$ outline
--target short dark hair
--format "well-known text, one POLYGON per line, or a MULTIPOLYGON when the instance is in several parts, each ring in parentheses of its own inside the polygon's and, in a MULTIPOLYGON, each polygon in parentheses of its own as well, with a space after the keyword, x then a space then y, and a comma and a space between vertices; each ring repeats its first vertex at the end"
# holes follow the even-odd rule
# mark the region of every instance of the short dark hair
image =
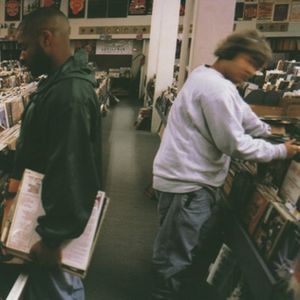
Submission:
POLYGON ((224 59, 231 60, 235 58, 239 54, 244 53, 250 56, 253 60, 257 68, 260 68, 270 61, 272 58, 272 51, 264 36, 260 32, 256 30, 245 30, 241 31, 235 32, 229 36, 221 42, 217 48, 214 53, 219 59, 224 59))
POLYGON ((23 35, 35 35, 39 33, 41 29, 45 28, 46 27, 50 27, 47 29, 50 29, 51 23, 54 19, 58 18, 65 21, 68 24, 68 20, 64 13, 62 12, 58 9, 54 7, 43 7, 35 10, 29 14, 24 17, 22 21, 19 25, 18 27, 18 31, 23 35))

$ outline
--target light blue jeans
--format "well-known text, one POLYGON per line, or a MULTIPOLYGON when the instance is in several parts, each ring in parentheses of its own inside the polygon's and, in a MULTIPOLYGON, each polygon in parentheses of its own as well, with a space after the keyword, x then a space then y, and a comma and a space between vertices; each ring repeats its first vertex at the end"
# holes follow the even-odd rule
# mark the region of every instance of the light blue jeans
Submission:
POLYGON ((28 282, 26 286, 26 290, 24 300, 84 300, 85 298, 83 283, 79 277, 70 274, 59 270, 54 271, 50 271, 37 265, 30 265, 29 268, 29 278, 28 282))
MULTIPOLYGON (((216 256, 221 245, 222 236, 220 225, 220 216, 221 212, 220 207, 220 193, 219 189, 202 188, 199 190, 185 194, 176 194, 156 191, 156 195, 158 199, 158 207, 160 226, 154 244, 153 256, 152 260, 155 271, 161 282, 165 281, 166 284, 160 284, 159 289, 170 289, 161 293, 177 293, 186 278, 197 281, 199 285, 201 280, 205 282, 208 272, 208 268, 210 264, 216 256)), ((156 299, 170 299, 161 297, 156 299)))

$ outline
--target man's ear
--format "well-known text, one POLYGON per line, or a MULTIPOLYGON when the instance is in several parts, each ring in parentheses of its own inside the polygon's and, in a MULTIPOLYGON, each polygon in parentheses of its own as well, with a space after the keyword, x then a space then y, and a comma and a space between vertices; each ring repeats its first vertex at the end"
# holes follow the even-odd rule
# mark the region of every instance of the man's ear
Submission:
POLYGON ((44 30, 40 33, 39 38, 39 43, 42 48, 42 49, 46 50, 50 48, 52 44, 53 38, 53 33, 49 30, 44 30))

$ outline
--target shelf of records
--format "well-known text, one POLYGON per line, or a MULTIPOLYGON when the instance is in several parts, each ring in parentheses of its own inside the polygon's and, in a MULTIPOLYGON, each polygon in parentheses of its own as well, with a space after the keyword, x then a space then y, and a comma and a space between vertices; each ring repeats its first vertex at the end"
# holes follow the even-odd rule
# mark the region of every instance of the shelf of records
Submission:
MULTIPOLYGON (((242 97, 246 98, 252 91, 256 90, 260 90, 265 92, 272 91, 277 91, 281 96, 285 92, 291 92, 295 91, 300 90, 300 63, 294 60, 290 61, 286 60, 278 60, 276 69, 271 70, 267 70, 264 72, 258 71, 249 81, 242 84, 238 87, 240 93, 242 97)), ((270 104, 275 103, 270 98, 270 104)))
POLYGON ((128 96, 129 92, 130 84, 130 80, 132 79, 131 68, 129 67, 121 67, 119 68, 109 68, 108 71, 108 77, 110 78, 111 88, 110 90, 113 91, 113 94, 119 96, 117 97, 128 96))
POLYGON ((276 37, 270 38, 270 37, 267 39, 273 52, 288 52, 299 51, 300 49, 300 38, 296 36, 294 37, 284 37, 280 36, 282 37, 276 37))
POLYGON ((155 107, 159 115, 164 126, 167 124, 167 120, 170 109, 177 95, 177 88, 176 84, 171 85, 173 86, 167 88, 167 90, 163 91, 159 97, 157 99, 155 105, 155 107))
MULTIPOLYGON (((166 90, 162 91, 161 95, 157 98, 155 102, 155 106, 156 110, 160 117, 161 121, 164 126, 166 126, 167 122, 168 115, 171 107, 178 93, 178 87, 177 89, 178 83, 179 69, 179 65, 175 64, 174 66, 173 81, 171 85, 166 90)), ((154 92, 154 87, 153 89, 153 94, 154 92)), ((163 130, 163 125, 162 128, 163 130)))
POLYGON ((277 161, 261 164, 236 160, 231 163, 231 167, 223 187, 223 194, 230 209, 227 218, 229 222, 227 230, 227 240, 228 244, 235 254, 246 279, 256 299, 275 299, 274 295, 278 292, 278 287, 283 285, 288 286, 286 281, 291 274, 300 248, 300 183, 300 156, 293 160, 277 161))
POLYGON ((289 119, 300 120, 300 90, 290 92, 280 93, 273 91, 265 92, 258 90, 251 92, 245 100, 250 106, 255 113, 260 117, 275 121, 279 118, 281 118, 283 123, 284 118, 288 122, 290 122, 289 119))
POLYGON ((263 89, 268 90, 274 89, 277 90, 292 91, 297 89, 297 84, 300 80, 300 62, 293 60, 292 61, 286 60, 279 60, 277 63, 276 69, 272 70, 267 70, 265 74, 263 89))
POLYGON ((0 131, 10 128, 19 122, 22 114, 27 103, 28 103, 30 94, 35 90, 37 86, 37 82, 31 82, 31 83, 8 89, 0 90, 0 131))
POLYGON ((13 60, 6 60, 1 62, 0 63, 0 91, 3 91, 3 89, 8 89, 19 86, 23 84, 29 83, 32 79, 30 73, 25 70, 20 64, 19 61, 13 60))
POLYGON ((118 68, 109 68, 108 72, 108 76, 112 78, 125 78, 130 79, 131 77, 131 68, 129 67, 122 67, 118 68))
POLYGON ((154 101, 154 94, 155 88, 156 76, 154 75, 153 77, 148 80, 146 84, 145 97, 145 105, 148 107, 152 106, 154 101))
POLYGON ((134 124, 135 128, 138 130, 150 130, 151 128, 152 115, 154 98, 155 87, 156 79, 156 75, 153 76, 153 77, 149 79, 146 83, 144 99, 144 105, 146 105, 139 110, 137 118, 134 124))
MULTIPOLYGON (((300 62, 294 61, 278 61, 276 70, 267 70, 265 73, 259 72, 247 82, 237 87, 241 95, 245 100, 260 117, 264 115, 290 117, 300 118, 300 62)), ((175 80, 171 87, 162 92, 161 96, 156 99, 155 107, 163 123, 166 124, 169 111, 177 95, 177 89, 176 82, 175 80)), ((146 88, 146 103, 148 107, 153 104, 153 100, 155 81, 155 77, 148 81, 146 88)))
POLYGON ((246 0, 242 1, 239 1, 236 3, 234 19, 236 21, 248 21, 254 20, 260 23, 258 24, 270 23, 274 26, 270 28, 273 32, 276 22, 299 22, 300 20, 299 14, 300 8, 298 1, 289 1, 287 0, 282 3, 276 3, 276 1, 267 1, 246 0))
MULTIPOLYGON (((145 97, 146 103, 146 107, 140 108, 139 113, 134 125, 137 130, 150 130, 151 124, 153 104, 154 91, 155 85, 155 76, 148 81, 146 88, 146 92, 145 97)), ((167 88, 167 90, 163 91, 160 96, 156 99, 155 104, 155 108, 161 120, 161 123, 158 130, 159 132, 164 129, 167 123, 168 114, 171 107, 177 95, 177 88, 175 82, 172 86, 167 88)))

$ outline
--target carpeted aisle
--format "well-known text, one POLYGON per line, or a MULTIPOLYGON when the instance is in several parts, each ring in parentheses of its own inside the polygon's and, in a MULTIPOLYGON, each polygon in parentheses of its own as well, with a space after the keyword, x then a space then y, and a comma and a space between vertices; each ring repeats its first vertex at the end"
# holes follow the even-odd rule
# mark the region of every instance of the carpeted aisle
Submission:
POLYGON ((145 188, 151 183, 152 161, 159 144, 159 136, 145 131, 136 131, 133 125, 137 115, 138 106, 130 99, 122 99, 103 120, 103 165, 105 189, 111 200, 95 251, 88 274, 85 280, 87 300, 146 300, 150 290, 151 276, 151 257, 153 241, 157 228, 156 201, 150 199, 144 195, 145 188))

